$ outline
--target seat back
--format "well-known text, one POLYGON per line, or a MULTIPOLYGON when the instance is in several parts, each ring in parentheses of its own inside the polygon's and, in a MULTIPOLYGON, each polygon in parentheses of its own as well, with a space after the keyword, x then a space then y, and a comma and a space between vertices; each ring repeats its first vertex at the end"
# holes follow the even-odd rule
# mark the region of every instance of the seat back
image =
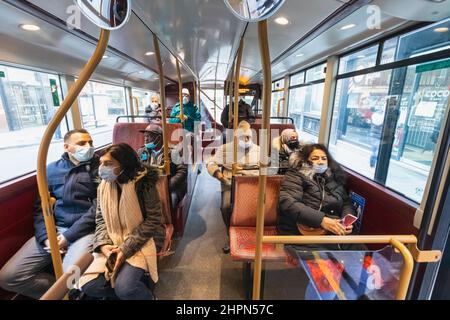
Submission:
MULTIPOLYGON (((288 124, 270 124, 270 141, 273 141, 274 138, 276 138, 275 132, 276 134, 277 132, 279 137, 284 129, 292 129, 296 130, 295 125, 290 123, 288 124)), ((262 127, 262 123, 252 123, 251 128, 255 130, 257 135, 256 138, 257 144, 259 145, 260 136, 260 132, 262 127)))
MULTIPOLYGON (((231 217, 231 226, 248 227, 256 227, 256 223, 258 188, 259 176, 243 176, 241 177, 235 177, 235 180, 233 192, 233 209, 231 217), (250 198, 249 195, 253 195, 250 198)), ((280 186, 284 176, 268 176, 266 187, 265 215, 264 226, 277 226, 277 210, 280 186)))
POLYGON ((144 135, 139 131, 145 129, 148 125, 148 123, 115 123, 113 131, 113 144, 122 143, 126 143, 131 146, 135 150, 137 150, 144 145, 144 135))
MULTIPOLYGON (((144 130, 148 125, 148 123, 139 123, 115 123, 113 131, 113 144, 122 143, 126 143, 131 146, 135 150, 137 150, 144 145, 144 134, 139 130, 144 130)), ((182 136, 182 132, 180 130, 180 134, 173 134, 178 129, 183 127, 179 122, 175 124, 167 124, 168 136, 170 144, 177 144, 180 140, 182 136)))

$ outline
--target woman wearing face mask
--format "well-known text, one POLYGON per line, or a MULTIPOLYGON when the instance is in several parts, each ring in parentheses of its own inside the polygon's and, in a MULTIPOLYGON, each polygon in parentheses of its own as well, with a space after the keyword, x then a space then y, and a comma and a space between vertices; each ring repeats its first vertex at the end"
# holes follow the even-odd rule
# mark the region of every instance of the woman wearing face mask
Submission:
POLYGON ((282 131, 282 132, 280 137, 275 138, 272 142, 272 148, 278 151, 279 161, 279 166, 278 174, 284 174, 289 167, 289 158, 294 152, 298 152, 301 148, 303 144, 299 143, 298 133, 293 129, 286 129, 282 131))
POLYGON ((94 251, 94 261, 80 280, 80 286, 87 295, 92 297, 115 298, 127 300, 151 300, 155 298, 148 286, 158 281, 157 264, 156 266, 157 253, 163 245, 165 234, 161 205, 156 187, 158 176, 156 169, 142 167, 136 152, 126 144, 118 144, 107 148, 105 154, 100 160, 99 175, 102 180, 98 189, 98 204, 96 218, 96 228, 93 247, 94 251))
MULTIPOLYGON (((324 145, 318 144, 304 146, 300 152, 294 153, 291 157, 291 166, 286 173, 285 177, 280 189, 278 231, 284 235, 300 235, 303 229, 307 233, 309 228, 313 228, 320 233, 338 235, 350 235, 353 230, 352 226, 344 227, 340 220, 348 214, 356 215, 351 205, 346 187, 345 174, 337 162, 333 159, 324 145)), ((324 246, 312 246, 316 248, 339 249, 343 248, 335 245, 328 245, 324 246)))
POLYGON ((145 111, 146 115, 150 117, 149 119, 149 123, 160 123, 162 115, 161 106, 159 102, 159 97, 155 95, 152 95, 150 105, 145 108, 145 111))

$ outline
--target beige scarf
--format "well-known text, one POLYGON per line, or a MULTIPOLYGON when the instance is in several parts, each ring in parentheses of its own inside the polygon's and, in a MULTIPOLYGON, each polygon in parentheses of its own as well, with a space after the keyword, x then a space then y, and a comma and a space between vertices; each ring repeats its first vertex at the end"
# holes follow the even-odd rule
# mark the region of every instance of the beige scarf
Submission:
MULTIPOLYGON (((122 185, 122 192, 119 200, 119 186, 114 182, 107 182, 103 180, 100 184, 98 190, 98 199, 103 217, 106 225, 108 234, 114 245, 120 247, 127 238, 130 233, 143 222, 143 217, 136 192, 135 183, 145 176, 147 172, 145 170, 134 180, 122 185)), ((157 254, 154 240, 151 238, 142 248, 131 257, 126 260, 132 266, 143 269, 148 272, 155 283, 158 281, 157 264, 157 254)), ((104 273, 107 280, 111 280, 112 287, 114 287, 115 274, 109 274, 105 265, 107 258, 101 253, 94 253, 94 260, 82 277, 79 282, 79 287, 98 277, 99 274, 104 273)))

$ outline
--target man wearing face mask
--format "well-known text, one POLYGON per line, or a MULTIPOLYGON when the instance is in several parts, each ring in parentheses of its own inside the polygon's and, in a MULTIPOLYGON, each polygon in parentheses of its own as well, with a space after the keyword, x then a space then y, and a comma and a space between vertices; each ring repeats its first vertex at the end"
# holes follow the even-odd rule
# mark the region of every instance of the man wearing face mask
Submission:
POLYGON ((162 115, 161 106, 159 102, 159 98, 156 94, 151 96, 151 101, 150 105, 145 108, 145 112, 147 116, 152 117, 149 121, 151 123, 160 123, 162 115), (158 118, 153 118, 155 117, 160 117, 158 118))
MULTIPOLYGON (((214 156, 211 157, 207 164, 207 169, 210 175, 217 179, 221 182, 221 209, 222 217, 228 232, 230 226, 231 208, 231 184, 233 164, 234 142, 230 142, 218 148, 214 156)), ((236 176, 254 176, 259 175, 259 161, 260 147, 253 143, 253 134, 249 123, 245 121, 241 121, 238 127, 234 134, 238 137, 238 155, 236 176)), ((229 253, 229 240, 223 250, 225 253, 229 253)))
MULTIPOLYGON (((144 133, 144 141, 145 145, 138 150, 138 155, 142 163, 147 166, 164 166, 164 156, 163 133, 161 127, 155 124, 150 124, 146 129, 141 131, 144 133)), ((187 166, 184 164, 176 164, 170 161, 170 174, 169 187, 171 194, 172 208, 176 208, 185 195, 187 187, 187 166)), ((169 152, 170 157, 171 152, 169 152)))
MULTIPOLYGON (((97 194, 99 157, 95 155, 92 139, 89 133, 84 129, 69 131, 64 138, 64 153, 58 161, 52 163, 47 166, 47 178, 50 195, 56 200, 54 208, 55 223, 57 228, 59 249, 63 256, 63 270, 66 271, 79 260, 82 255, 91 250, 95 225, 96 200, 97 194)), ((46 268, 52 264, 48 239, 42 211, 39 200, 37 202, 34 222, 35 236, 25 243, 22 247, 6 264, 0 272, 0 286, 5 290, 21 294, 38 300, 53 284, 55 280, 54 276, 45 272, 46 268)))
POLYGON ((279 155, 279 167, 278 174, 284 174, 289 167, 289 157, 295 152, 299 151, 304 144, 299 142, 298 133, 293 129, 286 129, 282 131, 281 136, 274 139, 272 143, 272 148, 278 151, 279 155))
MULTIPOLYGON (((186 88, 182 88, 183 102, 183 112, 186 117, 183 123, 183 128, 191 132, 195 132, 194 131, 195 122, 201 121, 201 115, 198 109, 198 107, 191 102, 190 91, 186 88)), ((173 106, 169 121, 171 123, 179 123, 182 121, 178 118, 180 115, 180 103, 178 103, 173 106)))

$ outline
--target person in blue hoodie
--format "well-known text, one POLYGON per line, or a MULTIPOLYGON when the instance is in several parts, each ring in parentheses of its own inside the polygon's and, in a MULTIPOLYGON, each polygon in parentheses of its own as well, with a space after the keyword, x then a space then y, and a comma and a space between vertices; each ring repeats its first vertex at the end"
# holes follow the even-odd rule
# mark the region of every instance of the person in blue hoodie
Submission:
MULTIPOLYGON (((66 271, 79 260, 81 256, 92 249, 93 237, 95 229, 95 220, 98 177, 99 157, 95 155, 92 138, 85 129, 69 131, 64 138, 64 153, 60 159, 47 166, 47 176, 49 191, 52 197, 56 199, 54 210, 55 223, 57 228, 59 249, 63 257, 63 270, 66 271)), ((55 280, 55 276, 45 271, 51 268, 52 262, 45 224, 39 200, 37 200, 34 220, 35 236, 28 240, 16 254, 10 259, 0 271, 0 287, 5 290, 20 294, 31 298, 38 299, 52 286, 55 280)))
MULTIPOLYGON (((195 122, 201 122, 201 115, 197 106, 193 104, 190 100, 190 91, 186 88, 182 88, 183 102, 183 112, 186 117, 183 123, 183 128, 193 133, 194 129, 195 122)), ((173 106, 172 111, 170 117, 169 123, 179 123, 182 121, 178 118, 174 119, 180 115, 180 103, 178 102, 173 106)))

